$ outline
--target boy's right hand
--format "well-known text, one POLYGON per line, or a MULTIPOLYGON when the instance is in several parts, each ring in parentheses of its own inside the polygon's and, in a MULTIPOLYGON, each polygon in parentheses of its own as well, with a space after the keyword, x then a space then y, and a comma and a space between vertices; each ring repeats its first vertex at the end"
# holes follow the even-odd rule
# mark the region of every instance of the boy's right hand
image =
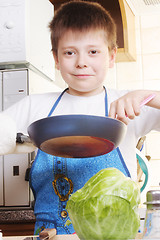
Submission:
POLYGON ((0 155, 3 155, 13 153, 15 149, 16 145, 16 136, 17 132, 16 129, 16 125, 14 121, 8 116, 6 115, 2 112, 1 114, 0 112, 0 155))

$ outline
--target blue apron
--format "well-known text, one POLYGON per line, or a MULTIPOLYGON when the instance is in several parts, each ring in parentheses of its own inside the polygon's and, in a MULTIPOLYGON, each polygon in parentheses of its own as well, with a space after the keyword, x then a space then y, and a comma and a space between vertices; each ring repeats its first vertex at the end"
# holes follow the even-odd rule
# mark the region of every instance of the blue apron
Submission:
MULTIPOLYGON (((116 149, 107 154, 101 156, 86 158, 68 158, 56 157, 39 150, 36 157, 31 169, 30 176, 30 185, 34 195, 35 200, 35 204, 34 211, 36 217, 35 230, 35 235, 45 228, 56 228, 58 234, 71 234, 75 232, 71 223, 68 227, 66 224, 67 220, 69 220, 68 212, 66 210, 66 206, 69 194, 76 191, 84 186, 87 181, 100 170, 105 168, 114 167, 118 169, 123 172, 126 176, 130 177, 129 171, 124 161, 119 148, 116 149)), ((60 101, 64 93, 68 89, 65 89, 58 98, 54 104, 48 116, 49 118, 60 101)), ((105 115, 108 116, 108 112, 107 91, 105 94, 105 115)))

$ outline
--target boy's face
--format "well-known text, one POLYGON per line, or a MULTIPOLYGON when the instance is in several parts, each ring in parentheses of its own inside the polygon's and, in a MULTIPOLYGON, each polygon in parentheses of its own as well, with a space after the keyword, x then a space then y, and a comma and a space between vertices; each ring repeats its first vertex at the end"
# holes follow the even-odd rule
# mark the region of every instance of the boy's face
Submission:
POLYGON ((58 51, 57 56, 54 56, 57 69, 59 69, 64 80, 68 85, 69 89, 69 93, 73 95, 83 95, 88 96, 100 93, 103 89, 103 84, 104 80, 109 68, 113 67, 116 53, 116 50, 114 50, 109 54, 107 41, 106 41, 103 30, 92 30, 83 32, 75 31, 67 31, 62 37, 59 41, 58 47, 58 51))

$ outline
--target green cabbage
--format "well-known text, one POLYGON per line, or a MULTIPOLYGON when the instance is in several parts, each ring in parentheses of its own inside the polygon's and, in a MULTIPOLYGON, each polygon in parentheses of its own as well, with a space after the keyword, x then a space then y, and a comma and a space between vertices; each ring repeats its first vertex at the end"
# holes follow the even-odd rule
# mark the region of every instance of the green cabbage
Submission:
POLYGON ((138 185, 133 181, 117 169, 113 168, 108 168, 100 171, 90 179, 84 186, 84 187, 72 194, 67 204, 67 209, 74 228, 78 236, 82 240, 97 240, 120 239, 130 239, 134 238, 138 231, 140 224, 140 219, 138 213, 138 205, 140 202, 140 193, 138 185))

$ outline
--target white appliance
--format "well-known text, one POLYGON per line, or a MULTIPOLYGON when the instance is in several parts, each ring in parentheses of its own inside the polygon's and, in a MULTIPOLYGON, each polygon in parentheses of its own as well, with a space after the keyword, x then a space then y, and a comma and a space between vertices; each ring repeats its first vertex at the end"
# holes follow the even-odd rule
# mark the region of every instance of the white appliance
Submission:
MULTIPOLYGON (((25 181, 25 176, 26 170, 30 163, 30 154, 14 154, 12 155, 6 155, 0 157, 0 207, 26 206, 30 206, 30 191, 28 181, 25 181)), ((0 110, 4 110, 16 102, 20 100, 28 94, 28 69, 21 69, 17 70, 0 70, 0 83, 1 87, 0 94, 0 110)))

